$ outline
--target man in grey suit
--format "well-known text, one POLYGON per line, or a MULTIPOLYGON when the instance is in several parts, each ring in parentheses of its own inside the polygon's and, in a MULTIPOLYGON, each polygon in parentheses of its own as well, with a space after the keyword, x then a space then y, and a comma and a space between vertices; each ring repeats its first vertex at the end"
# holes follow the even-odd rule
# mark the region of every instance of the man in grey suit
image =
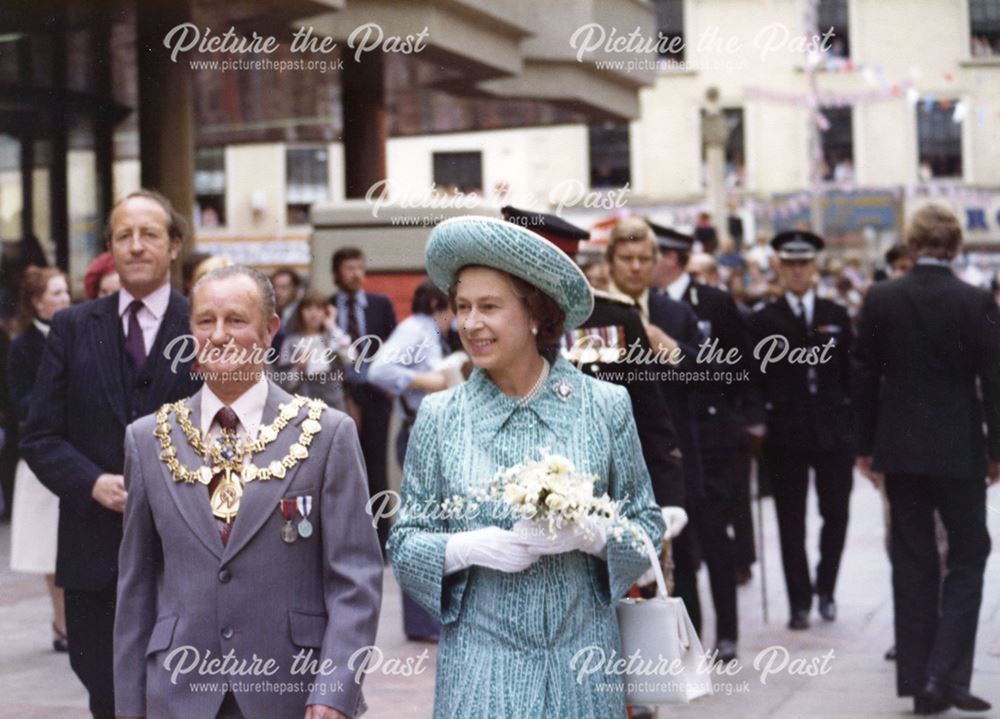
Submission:
POLYGON ((354 422, 345 414, 308 400, 293 398, 263 376, 264 354, 279 326, 272 287, 264 275, 243 267, 228 267, 207 274, 192 290, 191 324, 206 385, 197 394, 134 422, 126 431, 125 481, 128 489, 121 549, 115 636, 116 711, 119 717, 215 717, 335 719, 359 717, 364 711, 359 664, 375 640, 381 595, 382 562, 377 536, 364 510, 368 497, 365 469, 354 422))

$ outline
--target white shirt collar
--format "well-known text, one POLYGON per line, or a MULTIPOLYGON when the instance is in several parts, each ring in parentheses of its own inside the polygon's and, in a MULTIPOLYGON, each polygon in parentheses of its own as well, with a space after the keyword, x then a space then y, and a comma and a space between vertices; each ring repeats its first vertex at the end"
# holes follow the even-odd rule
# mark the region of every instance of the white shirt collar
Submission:
POLYGON ((947 267, 950 268, 952 265, 952 261, 934 257, 928 257, 921 257, 916 260, 916 265, 927 265, 947 267))
MULTIPOLYGON (((362 308, 366 308, 368 304, 367 300, 367 296, 364 289, 359 289, 354 294, 356 304, 362 308)), ((351 293, 344 290, 340 289, 340 294, 342 294, 346 303, 349 299, 351 293)))
POLYGON ((682 301, 685 293, 690 283, 690 275, 684 272, 675 280, 666 286, 666 291, 673 300, 678 301, 682 301))
POLYGON ((640 296, 635 298, 620 290, 612 279, 609 283, 609 294, 625 299, 630 302, 635 302, 638 306, 643 319, 649 321, 649 288, 644 289, 640 296))
POLYGON ((791 292, 787 291, 785 293, 786 300, 795 312, 800 302, 805 312, 805 316, 807 323, 811 323, 814 316, 815 296, 815 291, 810 289, 800 298, 791 292))
MULTIPOLYGON (((230 405, 236 414, 245 433, 251 440, 255 440, 261 423, 269 389, 268 383, 262 374, 261 378, 230 405)), ((212 391, 206 383, 202 388, 201 401, 200 427, 203 438, 207 436, 217 412, 225 405, 212 391)))
MULTIPOLYGON (((169 280, 160 287, 142 299, 144 305, 159 322, 165 313, 169 303, 171 287, 169 280)), ((136 298, 123 287, 119 291, 118 313, 120 317, 124 315, 132 301, 136 298)))
POLYGON ((51 329, 51 326, 37 319, 33 319, 33 325, 42 333, 43 337, 47 337, 51 329))

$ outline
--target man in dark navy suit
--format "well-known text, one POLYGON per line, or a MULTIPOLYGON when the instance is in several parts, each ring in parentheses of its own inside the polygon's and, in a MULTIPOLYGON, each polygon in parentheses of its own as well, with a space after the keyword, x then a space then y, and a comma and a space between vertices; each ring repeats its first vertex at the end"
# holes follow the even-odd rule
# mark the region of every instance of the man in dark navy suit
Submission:
POLYGON ((986 488, 1000 479, 1000 311, 990 293, 966 284, 954 276, 949 264, 961 249, 962 231, 959 219, 946 207, 930 204, 915 213, 905 234, 916 265, 903 277, 872 286, 861 311, 856 352, 855 408, 858 424, 858 470, 877 484, 884 480, 890 507, 898 696, 913 696, 916 714, 932 714, 953 706, 966 711, 989 711, 990 704, 970 693, 978 620, 982 599, 984 569, 992 546, 986 524, 986 488), (947 532, 947 570, 942 587, 934 518, 936 510, 947 532))
POLYGON ((181 249, 184 222, 162 194, 139 190, 115 205, 106 223, 105 238, 121 280, 121 291, 56 313, 42 357, 29 416, 21 445, 22 453, 39 480, 60 497, 56 582, 64 588, 71 665, 89 692, 90 710, 96 719, 114 718, 112 644, 119 548, 122 536, 122 516, 127 496, 123 479, 125 427, 165 403, 191 395, 201 384, 189 375, 191 361, 172 363, 181 348, 170 342, 188 333, 188 302, 170 287, 170 265, 181 249))
POLYGON ((659 247, 659 258, 652 272, 652 286, 676 301, 686 303, 697 314, 699 327, 706 338, 715 343, 716 350, 734 361, 725 365, 719 375, 697 382, 692 388, 698 431, 705 499, 695 509, 692 519, 708 569, 717 619, 717 657, 723 662, 736 658, 738 631, 736 587, 735 546, 728 532, 728 509, 731 505, 734 488, 737 454, 743 440, 744 429, 738 412, 747 383, 743 378, 744 370, 749 367, 750 350, 748 330, 731 296, 726 292, 694 280, 686 269, 695 240, 692 236, 649 222, 659 247))
MULTIPOLYGON (((685 508, 689 513, 704 497, 701 459, 698 447, 698 435, 689 383, 681 379, 673 380, 666 375, 668 371, 697 372, 700 368, 697 361, 699 345, 705 339, 699 330, 697 316, 687 305, 650 290, 652 270, 657 258, 657 247, 652 230, 641 217, 624 218, 613 230, 606 252, 612 283, 612 293, 633 300, 639 307, 649 344, 660 361, 646 363, 646 369, 659 375, 660 388, 670 411, 682 456, 685 484, 685 508)), ((676 594, 683 599, 696 629, 700 632, 701 616, 696 576, 701 559, 695 532, 687 531, 682 533, 674 543, 676 594)))
MULTIPOLYGON (((336 307, 338 325, 356 342, 361 337, 375 337, 379 341, 363 342, 356 344, 361 357, 370 360, 396 327, 396 317, 391 301, 386 295, 365 291, 363 287, 366 273, 364 253, 357 247, 343 247, 334 252, 331 269, 338 292, 330 297, 330 304, 336 307)), ((350 371, 346 373, 349 395, 358 408, 360 416, 360 441, 367 468, 370 496, 387 490, 387 454, 388 430, 392 407, 392 398, 366 380, 368 361, 359 363, 360 372, 350 371)), ((389 529, 388 519, 384 518, 378 522, 378 536, 383 553, 389 529)))
POLYGON ((788 627, 797 630, 807 629, 814 593, 818 598, 819 613, 826 622, 836 620, 834 592, 848 524, 849 501, 853 478, 853 438, 850 399, 850 353, 853 330, 846 310, 838 304, 818 297, 813 287, 816 257, 825 244, 819 236, 806 231, 790 231, 778 235, 770 242, 780 260, 779 274, 784 294, 756 311, 749 320, 754 348, 753 371, 758 398, 753 403, 752 422, 766 432, 764 447, 769 462, 791 618, 788 627), (814 470, 819 509, 823 522, 820 538, 820 556, 814 584, 811 579, 805 545, 806 511, 810 467, 814 470))

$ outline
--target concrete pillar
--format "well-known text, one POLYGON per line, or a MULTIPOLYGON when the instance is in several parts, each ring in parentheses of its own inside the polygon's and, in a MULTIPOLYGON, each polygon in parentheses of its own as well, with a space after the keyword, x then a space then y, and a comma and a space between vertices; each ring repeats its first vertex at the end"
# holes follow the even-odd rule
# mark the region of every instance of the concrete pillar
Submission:
POLYGON ((52 125, 51 134, 52 145, 49 185, 51 219, 50 224, 51 239, 55 247, 56 265, 69 275, 69 197, 67 161, 68 143, 67 103, 66 94, 67 81, 66 52, 67 37, 63 17, 55 25, 51 34, 53 66, 52 83, 52 94, 49 108, 52 125))
POLYGON ((712 223, 716 230, 720 248, 728 247, 730 243, 728 228, 728 209, 726 199, 725 174, 725 147, 728 139, 729 129, 724 115, 718 105, 718 91, 714 88, 709 88, 706 92, 707 104, 703 128, 703 140, 706 146, 707 178, 709 207, 712 215, 712 223))
POLYGON ((113 131, 116 120, 112 92, 111 43, 110 30, 111 20, 108 9, 102 5, 96 12, 96 21, 94 26, 93 59, 93 72, 95 79, 95 94, 102 100, 104 109, 94 119, 96 190, 96 214, 100 223, 106 217, 113 202, 113 131))
MULTIPOLYGON (((157 190, 166 196, 193 229, 195 129, 191 71, 186 62, 171 63, 168 50, 163 45, 164 36, 173 26, 191 21, 190 0, 136 0, 137 46, 141 180, 142 187, 157 190)), ((190 250, 193 239, 190 232, 181 251, 184 257, 190 250)), ((179 263, 175 263, 175 281, 179 279, 179 263)))
POLYGON ((342 103, 345 180, 345 198, 363 198, 373 184, 386 178, 386 148, 388 137, 388 116, 385 91, 384 54, 379 52, 365 54, 359 63, 351 56, 345 56, 342 76, 342 103))

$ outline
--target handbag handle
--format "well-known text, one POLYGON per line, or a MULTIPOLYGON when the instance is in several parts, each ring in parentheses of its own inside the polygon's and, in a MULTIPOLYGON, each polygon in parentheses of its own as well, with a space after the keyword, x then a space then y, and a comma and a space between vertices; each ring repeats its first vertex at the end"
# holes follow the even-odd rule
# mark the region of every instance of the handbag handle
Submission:
MULTIPOLYGON (((668 593, 664 576, 660 565, 659 556, 650 538, 644 529, 639 528, 639 532, 649 560, 652 566, 658 589, 657 593, 659 598, 666 599, 670 598, 668 593)), ((676 626, 679 642, 682 648, 686 651, 691 647, 691 641, 685 621, 677 621, 676 626)), ((671 540, 663 540, 668 543, 671 540)), ((686 617, 686 609, 684 613, 686 617)))
POLYGON ((657 595, 662 598, 667 598, 669 597, 664 576, 660 565, 659 556, 653 544, 646 531, 640 527, 639 532, 643 544, 646 550, 647 556, 651 564, 657 584, 657 595))

